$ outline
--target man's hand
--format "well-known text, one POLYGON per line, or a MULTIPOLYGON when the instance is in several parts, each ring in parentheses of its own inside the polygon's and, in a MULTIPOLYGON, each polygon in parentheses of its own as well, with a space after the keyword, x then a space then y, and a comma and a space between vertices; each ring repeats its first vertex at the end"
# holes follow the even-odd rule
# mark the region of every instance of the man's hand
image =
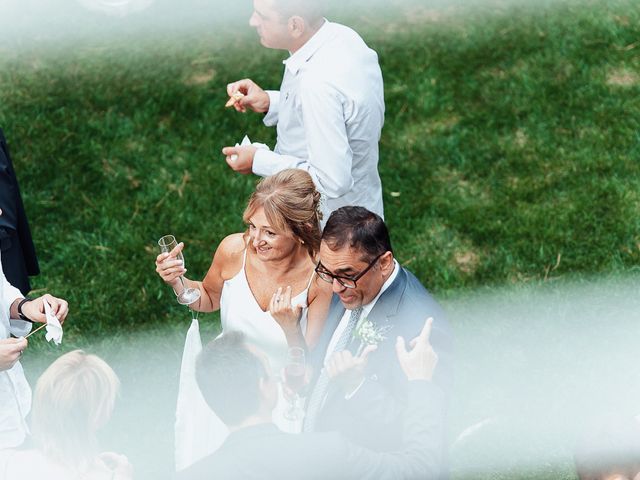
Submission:
POLYGON ((228 147, 223 148, 222 152, 226 157, 226 162, 233 170, 242 174, 248 174, 252 173, 253 162, 257 147, 249 145, 248 146, 228 147))
POLYGON ((24 349, 27 348, 28 343, 26 339, 22 338, 16 339, 12 338, 0 340, 0 371, 4 371, 10 369, 19 359, 24 349))
POLYGON ((246 112, 247 108, 259 113, 264 113, 269 110, 270 102, 269 95, 261 88, 250 79, 244 79, 228 84, 227 87, 227 93, 231 98, 235 92, 242 92, 245 95, 234 103, 234 108, 240 112, 246 112))
POLYGON ((344 350, 333 354, 325 366, 329 379, 336 382, 341 385, 345 394, 351 394, 359 387, 364 380, 364 371, 366 367, 369 355, 378 348, 376 345, 369 345, 365 347, 360 356, 354 357, 352 353, 348 350, 344 350))
POLYGON ((68 313, 68 303, 63 299, 55 297, 49 294, 46 294, 31 301, 25 302, 22 306, 22 312, 26 317, 34 322, 42 323, 46 323, 46 318, 43 299, 46 299, 50 306, 53 314, 57 317, 61 324, 63 323, 68 313))
POLYGON ((426 321, 424 326, 419 336, 413 339, 410 343, 411 350, 407 351, 404 338, 400 337, 397 338, 396 347, 397 356, 401 366, 408 380, 431 380, 438 358, 429 341, 433 320, 430 316, 426 321))

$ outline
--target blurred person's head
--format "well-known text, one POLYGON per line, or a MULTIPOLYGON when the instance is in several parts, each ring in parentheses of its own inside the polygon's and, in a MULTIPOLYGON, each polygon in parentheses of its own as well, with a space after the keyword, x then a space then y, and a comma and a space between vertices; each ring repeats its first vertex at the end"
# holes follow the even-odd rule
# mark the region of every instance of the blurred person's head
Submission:
POLYGON ((254 10, 249 22, 252 27, 256 28, 262 45, 268 48, 296 51, 317 31, 322 24, 325 9, 323 0, 254 0, 254 10))
POLYGON ((34 395, 32 411, 32 425, 34 440, 44 453, 65 463, 77 464, 89 461, 99 453, 95 432, 109 421, 113 410, 119 387, 119 378, 106 362, 98 357, 77 349, 61 356, 46 369, 37 382, 34 395))
POLYGON ((382 218, 365 208, 349 206, 338 209, 331 214, 323 231, 319 255, 320 262, 316 270, 318 274, 323 280, 332 282, 333 290, 340 298, 346 309, 353 309, 371 302, 376 296, 393 271, 394 265, 393 253, 388 230, 382 218))
POLYGON ((640 480, 640 423, 634 418, 617 415, 610 415, 587 427, 574 452, 574 459, 579 480, 640 480))
POLYGON ((272 411, 277 401, 277 387, 271 375, 268 360, 258 349, 246 343, 244 334, 237 332, 228 332, 206 345, 197 358, 196 367, 196 380, 205 400, 209 406, 224 423, 232 429, 250 423, 267 422, 271 420, 272 411))
POLYGON ((265 260, 288 257, 296 247, 302 245, 312 258, 317 254, 320 243, 320 196, 309 173, 299 169, 287 169, 260 181, 250 198, 242 218, 249 227, 248 233, 254 247, 261 258, 265 260))

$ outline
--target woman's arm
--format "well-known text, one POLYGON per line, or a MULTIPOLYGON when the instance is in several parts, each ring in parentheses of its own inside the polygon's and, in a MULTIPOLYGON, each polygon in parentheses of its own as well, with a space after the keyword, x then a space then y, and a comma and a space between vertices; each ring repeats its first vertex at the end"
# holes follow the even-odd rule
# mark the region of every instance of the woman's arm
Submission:
POLYGON ((179 277, 183 276, 185 288, 196 288, 200 290, 201 295, 199 300, 190 306, 194 310, 204 312, 212 312, 220 309, 220 295, 225 280, 232 277, 240 269, 244 246, 243 233, 228 235, 220 244, 215 252, 211 266, 202 282, 192 280, 184 276, 186 270, 180 261, 176 260, 176 256, 184 247, 182 241, 172 252, 159 254, 156 260, 156 270, 165 283, 171 286, 175 292, 181 289, 179 277))
POLYGON ((199 288, 201 293, 201 298, 194 306, 197 311, 209 312, 216 311, 220 308, 220 299, 224 281, 233 277, 240 269, 242 265, 242 259, 246 246, 243 233, 238 233, 227 236, 219 245, 214 255, 212 263, 205 277, 202 282, 196 282, 188 281, 190 287, 199 288))
POLYGON ((322 280, 316 275, 313 280, 309 291, 308 302, 307 327, 305 337, 307 344, 310 349, 314 348, 322 333, 329 310, 333 293, 332 289, 332 285, 322 280))

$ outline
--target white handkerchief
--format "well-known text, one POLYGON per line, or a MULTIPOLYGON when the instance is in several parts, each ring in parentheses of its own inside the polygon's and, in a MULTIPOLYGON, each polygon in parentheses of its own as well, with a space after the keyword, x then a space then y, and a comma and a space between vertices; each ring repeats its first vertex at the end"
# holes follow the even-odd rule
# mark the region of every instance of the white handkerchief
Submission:
MULTIPOLYGON (((235 147, 243 146, 247 146, 251 145, 257 148, 258 149, 264 149, 269 150, 269 147, 265 144, 256 142, 252 143, 247 135, 245 135, 240 145, 236 143, 235 147)), ((233 154, 230 158, 231 161, 235 161, 239 158, 237 154, 233 154)))
POLYGON ((63 330, 61 325, 58 319, 52 312, 51 307, 47 301, 43 299, 45 313, 47 326, 46 327, 46 335, 45 337, 47 341, 53 340, 56 345, 60 345, 62 340, 63 334, 63 330))
MULTIPOLYGON (((246 134, 240 144, 236 143, 234 147, 245 146, 251 145, 251 142, 248 136, 246 134)), ((238 159, 238 155, 237 154, 233 154, 232 156, 231 154, 231 161, 235 161, 238 159)))

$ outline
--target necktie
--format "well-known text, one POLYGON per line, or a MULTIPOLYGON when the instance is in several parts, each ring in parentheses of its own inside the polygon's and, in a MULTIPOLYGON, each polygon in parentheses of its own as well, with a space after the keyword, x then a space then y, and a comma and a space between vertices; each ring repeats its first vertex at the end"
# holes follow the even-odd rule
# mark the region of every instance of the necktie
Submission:
MULTIPOLYGON (((320 410, 323 405, 329 383, 329 378, 325 368, 323 368, 310 397, 303 426, 303 432, 315 431, 315 424, 320 410)), ((344 350, 350 341, 353 331, 360 318, 362 311, 362 306, 352 310, 346 327, 339 338, 331 354, 344 350)))

